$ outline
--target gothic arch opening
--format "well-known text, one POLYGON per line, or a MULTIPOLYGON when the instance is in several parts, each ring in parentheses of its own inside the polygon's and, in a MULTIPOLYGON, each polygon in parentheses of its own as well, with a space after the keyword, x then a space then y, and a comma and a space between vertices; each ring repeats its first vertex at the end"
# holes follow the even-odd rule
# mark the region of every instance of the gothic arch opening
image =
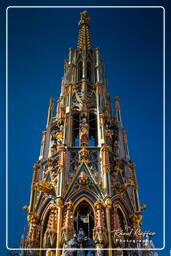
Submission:
POLYGON ((78 64, 78 82, 82 80, 83 72, 83 67, 82 62, 81 60, 78 64))
POLYGON ((81 231, 82 231, 86 234, 84 235, 87 236, 92 239, 93 235, 94 221, 94 215, 93 210, 89 203, 87 201, 83 200, 76 208, 74 214, 74 227, 77 234, 81 231))
POLYGON ((125 231, 126 223, 125 217, 124 216, 121 210, 120 209, 119 207, 117 210, 117 213, 118 215, 120 228, 124 231, 125 231))
MULTIPOLYGON (((42 224, 43 224, 41 238, 41 248, 50 248, 49 240, 48 235, 48 229, 47 231, 49 217, 50 215, 50 211, 49 209, 46 213, 42 224)), ((46 256, 46 251, 41 251, 41 256, 46 256)))
POLYGON ((91 63, 89 62, 87 62, 87 80, 90 81, 91 81, 91 63))
POLYGON ((45 241, 44 242, 45 238, 45 233, 47 229, 48 222, 50 213, 50 212, 49 210, 46 214, 46 215, 43 222, 42 235, 42 247, 45 248, 46 248, 45 241))
POLYGON ((79 132, 80 120, 79 113, 74 113, 72 117, 72 132, 73 130, 72 138, 72 142, 73 146, 77 147, 78 145, 79 147, 79 132))
MULTIPOLYGON (((57 235, 56 228, 57 224, 56 219, 57 221, 57 215, 58 215, 56 206, 52 204, 48 204, 42 217, 41 223, 42 227, 40 238, 40 244, 41 248, 54 248, 56 247, 57 235)), ((46 251, 42 251, 42 256, 45 256, 46 251)))
POLYGON ((89 118, 89 145, 92 146, 96 146, 97 144, 97 118, 96 114, 92 113, 90 113, 89 118))

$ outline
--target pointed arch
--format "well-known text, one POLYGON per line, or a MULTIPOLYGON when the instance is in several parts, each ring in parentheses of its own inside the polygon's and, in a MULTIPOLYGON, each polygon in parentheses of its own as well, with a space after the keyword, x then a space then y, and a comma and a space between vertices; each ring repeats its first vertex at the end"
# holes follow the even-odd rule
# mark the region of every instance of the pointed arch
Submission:
POLYGON ((76 202, 73 209, 74 223, 75 230, 78 234, 81 232, 82 232, 87 236, 90 238, 93 238, 93 231, 95 223, 95 211, 94 206, 91 202, 91 201, 84 197, 83 198, 79 198, 81 199, 77 201, 76 202))
POLYGON ((43 192, 42 192, 39 198, 39 203, 37 205, 36 210, 39 216, 43 216, 43 213, 51 202, 52 202, 52 199, 51 198, 47 198, 45 197, 43 192))
POLYGON ((120 204, 116 205, 118 211, 119 210, 125 219, 126 223, 127 223, 126 213, 125 212, 121 206, 120 204))
MULTIPOLYGON (((130 215, 131 211, 128 207, 127 203, 119 196, 118 196, 114 198, 113 199, 113 207, 115 207, 120 210, 121 213, 124 219, 125 225, 127 226, 131 226, 129 215, 130 215)), ((121 218, 121 215, 120 216, 121 218)))
POLYGON ((73 203, 74 204, 83 198, 85 198, 89 201, 87 202, 91 202, 91 205, 93 205, 93 210, 94 208, 94 204, 96 201, 98 199, 96 194, 85 189, 83 189, 79 190, 79 191, 72 194, 68 197, 68 200, 71 200, 73 203))
MULTIPOLYGON (((48 231, 48 235, 49 237, 51 236, 50 242, 51 241, 52 243, 52 237, 53 235, 53 240, 54 240, 52 247, 52 249, 55 245, 54 242, 57 243, 55 242, 56 240, 56 230, 54 230, 54 227, 52 231, 51 229, 49 230, 47 229, 49 220, 50 217, 52 216, 51 213, 54 214, 53 212, 50 212, 54 210, 52 210, 52 206, 57 207, 56 206, 53 202, 49 202, 45 209, 44 210, 43 215, 42 213, 41 220, 40 218, 42 228, 41 232, 40 243, 41 248, 47 248, 43 246, 44 242, 44 237, 46 233, 46 231, 48 231)), ((58 214, 57 208, 54 209, 57 211, 55 214, 59 215, 58 214)), ((55 226, 56 228, 56 223, 55 226)), ((51 223, 51 220, 50 221, 51 223)))
POLYGON ((40 220, 42 224, 43 225, 44 225, 45 219, 47 215, 50 210, 50 205, 53 203, 49 201, 46 205, 41 212, 40 219, 40 220))
POLYGON ((120 207, 118 207, 117 210, 117 212, 119 220, 120 227, 124 232, 125 230, 125 226, 127 226, 127 221, 126 217, 124 213, 120 207))
POLYGON ((119 204, 118 203, 114 203, 113 205, 112 214, 112 227, 115 231, 115 229, 121 229, 124 233, 127 229, 126 227, 130 226, 128 225, 129 221, 128 217, 125 212, 123 207, 119 204))
POLYGON ((77 207, 81 202, 85 201, 90 205, 93 210, 95 216, 95 211, 94 204, 90 201, 92 200, 90 200, 86 197, 84 196, 82 197, 76 201, 76 202, 73 207, 73 213, 74 213, 77 207))
POLYGON ((46 230, 47 223, 50 211, 50 207, 48 206, 50 206, 50 202, 49 202, 44 209, 44 210, 41 216, 40 220, 42 228, 40 238, 40 248, 43 248, 43 240, 44 234, 46 230))
POLYGON ((128 224, 129 222, 129 215, 131 212, 131 208, 129 208, 129 206, 127 202, 122 198, 119 196, 112 198, 112 203, 113 201, 114 205, 120 207, 120 208, 123 212, 126 217, 127 221, 128 224))

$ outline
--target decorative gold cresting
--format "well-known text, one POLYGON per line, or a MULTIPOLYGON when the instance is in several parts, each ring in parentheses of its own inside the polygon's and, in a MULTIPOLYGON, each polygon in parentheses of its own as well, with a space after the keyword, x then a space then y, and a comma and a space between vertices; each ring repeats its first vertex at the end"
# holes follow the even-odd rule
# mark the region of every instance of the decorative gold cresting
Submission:
POLYGON ((78 24, 80 28, 79 33, 78 43, 77 48, 81 50, 89 50, 91 49, 91 45, 90 34, 88 22, 90 21, 90 17, 88 16, 88 12, 86 11, 84 11, 80 13, 81 17, 79 22, 78 24))

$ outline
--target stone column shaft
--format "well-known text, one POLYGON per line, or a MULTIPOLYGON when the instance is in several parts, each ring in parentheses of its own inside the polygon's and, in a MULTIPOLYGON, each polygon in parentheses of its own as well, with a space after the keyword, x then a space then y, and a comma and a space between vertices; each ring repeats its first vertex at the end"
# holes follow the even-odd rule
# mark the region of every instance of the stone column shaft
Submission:
MULTIPOLYGON (((109 244, 109 248, 112 248, 112 242, 111 233, 111 229, 110 214, 110 209, 108 206, 106 209, 106 216, 107 228, 108 232, 109 244)), ((112 252, 113 251, 109 250, 109 256, 112 256, 112 252)))
POLYGON ((62 228, 62 216, 63 208, 59 207, 58 208, 58 214, 57 229, 57 236, 58 234, 57 242, 57 246, 55 247, 59 248, 57 250, 57 256, 60 256, 62 252, 62 250, 58 250, 62 247, 61 242, 61 238, 62 232, 61 234, 62 228))

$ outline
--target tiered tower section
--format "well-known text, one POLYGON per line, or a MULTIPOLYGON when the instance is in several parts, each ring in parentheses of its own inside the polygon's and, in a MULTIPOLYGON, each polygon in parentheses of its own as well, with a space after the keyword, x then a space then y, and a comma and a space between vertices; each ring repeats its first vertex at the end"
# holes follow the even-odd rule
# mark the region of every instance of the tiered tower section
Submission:
MULTIPOLYGON (((92 254, 116 256, 127 255, 150 255, 146 252, 126 251, 122 250, 112 251, 106 251, 102 248, 146 248, 141 234, 136 231, 141 229, 142 210, 145 206, 140 206, 138 194, 138 188, 135 171, 135 165, 130 159, 126 132, 122 125, 119 98, 115 96, 116 116, 112 115, 112 106, 108 91, 107 81, 104 70, 104 61, 100 58, 100 49, 93 50, 91 46, 89 27, 89 16, 85 10, 81 15, 77 48, 74 52, 69 48, 69 58, 65 62, 60 95, 55 109, 56 100, 50 99, 46 129, 43 133, 39 160, 34 166, 34 171, 31 189, 30 204, 26 208, 28 212, 29 231, 24 246, 28 249, 27 254, 32 254, 31 248, 49 248, 45 251, 34 251, 34 255, 56 255, 55 248, 64 248, 64 255, 76 255, 75 251, 70 251, 69 248, 96 248, 96 251, 90 250, 92 254), (129 230, 133 230, 130 236, 121 233, 129 230)), ((87 255, 88 252, 82 251, 82 255, 87 255)), ((62 254, 62 250, 58 250, 58 255, 62 254)))

